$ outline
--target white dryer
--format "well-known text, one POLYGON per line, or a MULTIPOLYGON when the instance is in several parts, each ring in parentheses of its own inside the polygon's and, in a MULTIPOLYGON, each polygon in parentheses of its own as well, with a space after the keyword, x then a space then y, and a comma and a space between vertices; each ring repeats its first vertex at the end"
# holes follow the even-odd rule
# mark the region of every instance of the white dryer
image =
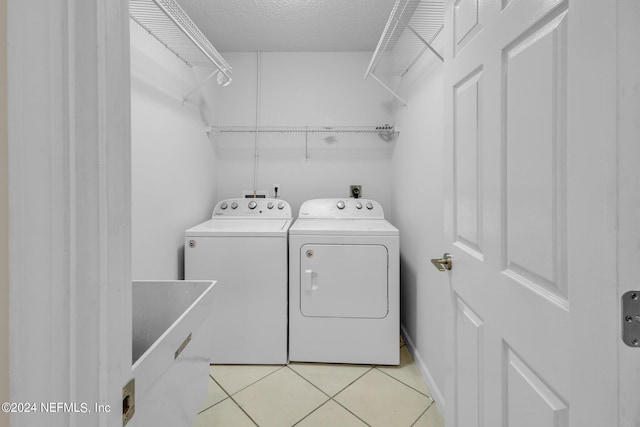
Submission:
POLYGON ((212 219, 187 230, 185 234, 185 276, 186 280, 213 279, 218 281, 212 314, 214 326, 211 364, 287 364, 287 233, 292 221, 291 207, 288 203, 279 199, 259 198, 222 200, 214 208, 212 219))
POLYGON ((385 220, 381 205, 375 201, 364 199, 318 199, 306 201, 301 207, 299 217, 289 230, 289 357, 290 361, 399 365, 399 230, 385 220))

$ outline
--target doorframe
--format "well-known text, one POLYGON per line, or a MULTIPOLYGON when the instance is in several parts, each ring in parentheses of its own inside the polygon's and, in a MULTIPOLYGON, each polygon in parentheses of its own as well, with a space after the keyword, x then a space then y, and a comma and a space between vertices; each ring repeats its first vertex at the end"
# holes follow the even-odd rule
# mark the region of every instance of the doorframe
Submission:
MULTIPOLYGON (((8 136, 7 127, 8 123, 7 76, 7 0, 0 0, 0 254, 0 396, 0 402, 10 401, 9 388, 9 282, 9 244, 8 240, 9 226, 8 188, 9 184, 7 171, 8 165, 8 136)), ((0 411, 0 425, 9 425, 9 414, 0 411)))
POLYGON ((112 426, 121 424, 121 390, 131 375, 131 235, 129 18, 127 0, 8 0, 8 34, 9 176, 10 396, 12 402, 47 402, 86 403, 93 412, 93 404, 111 405, 108 413, 11 414, 12 426, 76 426, 83 425, 112 426))
MULTIPOLYGON (((624 293, 631 290, 640 290, 640 248, 637 243, 640 232, 640 195, 638 191, 640 154, 640 128, 637 121, 640 116, 640 25, 640 3, 634 0, 619 0, 617 15, 618 22, 617 51, 617 89, 618 173, 617 177, 618 213, 618 244, 617 248, 618 296, 616 303, 619 304, 624 293)), ((618 406, 621 426, 640 425, 640 393, 637 393, 637 381, 640 376, 640 348, 632 348, 625 345, 618 334, 619 401, 618 406)), ((622 325, 622 313, 618 313, 618 325, 622 325)))

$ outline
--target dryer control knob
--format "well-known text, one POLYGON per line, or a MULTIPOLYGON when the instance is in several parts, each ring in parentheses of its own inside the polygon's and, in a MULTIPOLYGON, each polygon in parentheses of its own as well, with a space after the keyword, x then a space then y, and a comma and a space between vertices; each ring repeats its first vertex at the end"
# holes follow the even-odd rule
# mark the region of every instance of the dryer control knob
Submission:
POLYGON ((340 201, 342 200, 338 201, 336 205, 338 209, 342 210, 343 209, 345 208, 345 204, 344 201, 340 201))
POLYGON ((373 208, 373 204, 370 202, 369 201, 366 205, 367 209, 372 210, 373 208))
POLYGON ((362 209, 363 206, 362 203, 358 202, 356 204, 356 208, 358 209, 362 209))
POLYGON ((231 207, 232 209, 236 209, 238 207, 238 203, 234 201, 233 203, 232 201, 231 207))
POLYGON ((278 206, 278 209, 282 210, 285 206, 286 205, 282 202, 279 202, 277 208, 278 206))
POLYGON ((223 210, 227 209, 228 206, 226 202, 223 202, 220 206, 221 209, 223 210))
POLYGON ((269 209, 273 209, 274 205, 273 202, 268 202, 267 207, 269 209))
POLYGON ((248 205, 249 209, 253 209, 252 210, 256 208, 257 204, 257 202, 255 201, 250 201, 248 205))

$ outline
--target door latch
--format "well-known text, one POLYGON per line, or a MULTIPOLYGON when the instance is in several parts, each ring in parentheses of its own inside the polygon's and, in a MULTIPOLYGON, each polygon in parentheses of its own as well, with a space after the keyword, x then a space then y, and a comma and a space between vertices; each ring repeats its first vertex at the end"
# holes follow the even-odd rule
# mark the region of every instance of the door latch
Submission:
POLYGON ((123 426, 125 426, 133 416, 135 411, 135 378, 133 378, 122 388, 122 416, 123 426))
POLYGON ((436 267, 439 271, 444 272, 452 269, 452 258, 450 254, 448 253, 444 253, 442 258, 438 259, 431 259, 432 264, 436 267))
POLYGON ((622 339, 625 344, 631 347, 636 347, 640 348, 640 291, 629 291, 622 295, 622 339))

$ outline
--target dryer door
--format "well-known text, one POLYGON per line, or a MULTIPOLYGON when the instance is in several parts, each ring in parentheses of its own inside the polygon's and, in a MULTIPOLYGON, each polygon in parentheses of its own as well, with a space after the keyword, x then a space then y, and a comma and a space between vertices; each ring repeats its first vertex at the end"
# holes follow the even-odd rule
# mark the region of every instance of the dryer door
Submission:
POLYGON ((302 315, 309 317, 370 318, 385 318, 388 312, 388 251, 384 245, 342 245, 308 244, 301 247, 300 260, 300 307, 302 315))

